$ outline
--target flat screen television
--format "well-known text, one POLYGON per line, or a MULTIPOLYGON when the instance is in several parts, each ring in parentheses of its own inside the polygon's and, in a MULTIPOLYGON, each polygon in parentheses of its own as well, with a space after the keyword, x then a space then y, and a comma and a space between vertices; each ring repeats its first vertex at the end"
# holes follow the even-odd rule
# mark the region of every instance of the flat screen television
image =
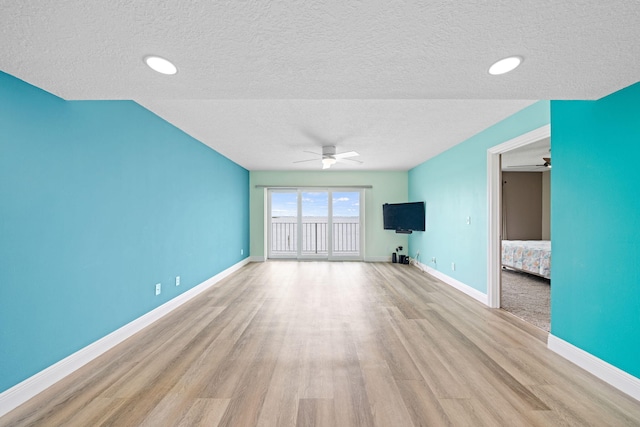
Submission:
POLYGON ((398 233, 410 234, 413 231, 425 231, 425 202, 408 202, 410 203, 383 204, 383 225, 385 230, 394 230, 398 233))

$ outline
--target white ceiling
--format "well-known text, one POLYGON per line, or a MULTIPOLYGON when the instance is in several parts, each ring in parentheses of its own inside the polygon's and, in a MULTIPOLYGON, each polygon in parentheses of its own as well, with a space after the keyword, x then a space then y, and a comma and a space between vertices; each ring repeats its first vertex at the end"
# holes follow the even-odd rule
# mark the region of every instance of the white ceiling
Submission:
POLYGON ((363 165, 336 165, 344 169, 371 170, 384 169, 407 170, 540 99, 597 99, 636 82, 640 73, 640 4, 639 0, 525 1, 287 1, 213 1, 103 0, 16 1, 0 0, 0 69, 66 99, 132 99, 239 164, 251 170, 319 169, 319 162, 291 163, 308 157, 303 151, 319 151, 322 144, 337 145, 337 151, 359 151, 363 165), (180 70, 175 76, 160 75, 148 69, 141 59, 150 53, 170 58, 180 70), (495 77, 486 72, 493 61, 514 54, 524 56, 523 65, 511 74, 495 77))

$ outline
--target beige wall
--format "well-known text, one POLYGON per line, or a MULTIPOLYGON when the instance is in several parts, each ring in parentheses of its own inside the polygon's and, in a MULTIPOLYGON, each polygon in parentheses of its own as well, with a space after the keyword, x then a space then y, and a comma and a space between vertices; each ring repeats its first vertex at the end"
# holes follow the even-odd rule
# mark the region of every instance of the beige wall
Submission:
POLYGON ((542 240, 551 240, 550 229, 550 203, 551 199, 550 190, 550 179, 551 171, 547 171, 542 173, 542 240))
POLYGON ((540 240, 542 236, 542 174, 538 172, 504 172, 502 176, 503 224, 503 239, 510 240, 540 240))
POLYGON ((396 203, 408 201, 408 173, 404 171, 358 172, 323 171, 308 172, 250 171, 250 254, 253 260, 260 260, 266 257, 265 247, 266 243, 265 232, 266 189, 258 186, 289 186, 294 187, 317 186, 373 186, 365 191, 365 244, 364 257, 365 261, 386 261, 390 259, 392 253, 397 246, 408 247, 408 236, 383 229, 382 214, 382 204, 387 203, 396 203))

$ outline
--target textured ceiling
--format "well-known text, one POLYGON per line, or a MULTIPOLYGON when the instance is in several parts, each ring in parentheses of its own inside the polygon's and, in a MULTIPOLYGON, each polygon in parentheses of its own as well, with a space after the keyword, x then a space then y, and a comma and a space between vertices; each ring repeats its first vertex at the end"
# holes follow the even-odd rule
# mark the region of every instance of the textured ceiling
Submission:
POLYGON ((186 100, 151 100, 141 104, 170 122, 184 129, 191 129, 191 136, 206 142, 230 159, 242 159, 241 164, 251 170, 288 169, 292 170, 317 169, 321 167, 320 162, 292 163, 315 157, 303 151, 321 152, 322 145, 335 145, 338 152, 357 151, 363 164, 338 164, 334 169, 406 170, 466 139, 529 104, 528 101, 437 100, 186 100))
POLYGON ((338 146, 338 151, 359 151, 364 164, 353 169, 407 169, 446 149, 538 99, 596 99, 636 82, 640 73, 640 1, 447 1, 210 1, 190 2, 145 0, 92 0, 26 1, 0 0, 0 69, 66 99, 133 99, 248 169, 317 169, 316 163, 291 164, 304 157, 303 150, 317 150, 321 139, 338 146), (150 53, 170 58, 180 69, 174 77, 157 74, 147 68, 141 59, 150 53), (487 74, 491 62, 514 53, 525 57, 523 65, 512 73, 497 77, 487 74))

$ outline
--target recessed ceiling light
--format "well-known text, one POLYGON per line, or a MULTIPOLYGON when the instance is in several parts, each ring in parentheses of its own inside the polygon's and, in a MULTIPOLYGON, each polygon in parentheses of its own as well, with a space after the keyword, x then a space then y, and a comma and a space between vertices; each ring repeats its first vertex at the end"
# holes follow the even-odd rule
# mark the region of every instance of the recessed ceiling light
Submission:
POLYGON ((519 56, 511 56, 513 57, 508 57, 500 60, 493 64, 489 69, 489 74, 494 75, 499 75, 507 73, 513 70, 519 66, 522 62, 523 58, 519 56))
POLYGON ((172 63, 166 59, 158 56, 146 56, 144 59, 145 63, 152 69, 155 71, 163 74, 172 75, 177 73, 177 67, 172 63))

